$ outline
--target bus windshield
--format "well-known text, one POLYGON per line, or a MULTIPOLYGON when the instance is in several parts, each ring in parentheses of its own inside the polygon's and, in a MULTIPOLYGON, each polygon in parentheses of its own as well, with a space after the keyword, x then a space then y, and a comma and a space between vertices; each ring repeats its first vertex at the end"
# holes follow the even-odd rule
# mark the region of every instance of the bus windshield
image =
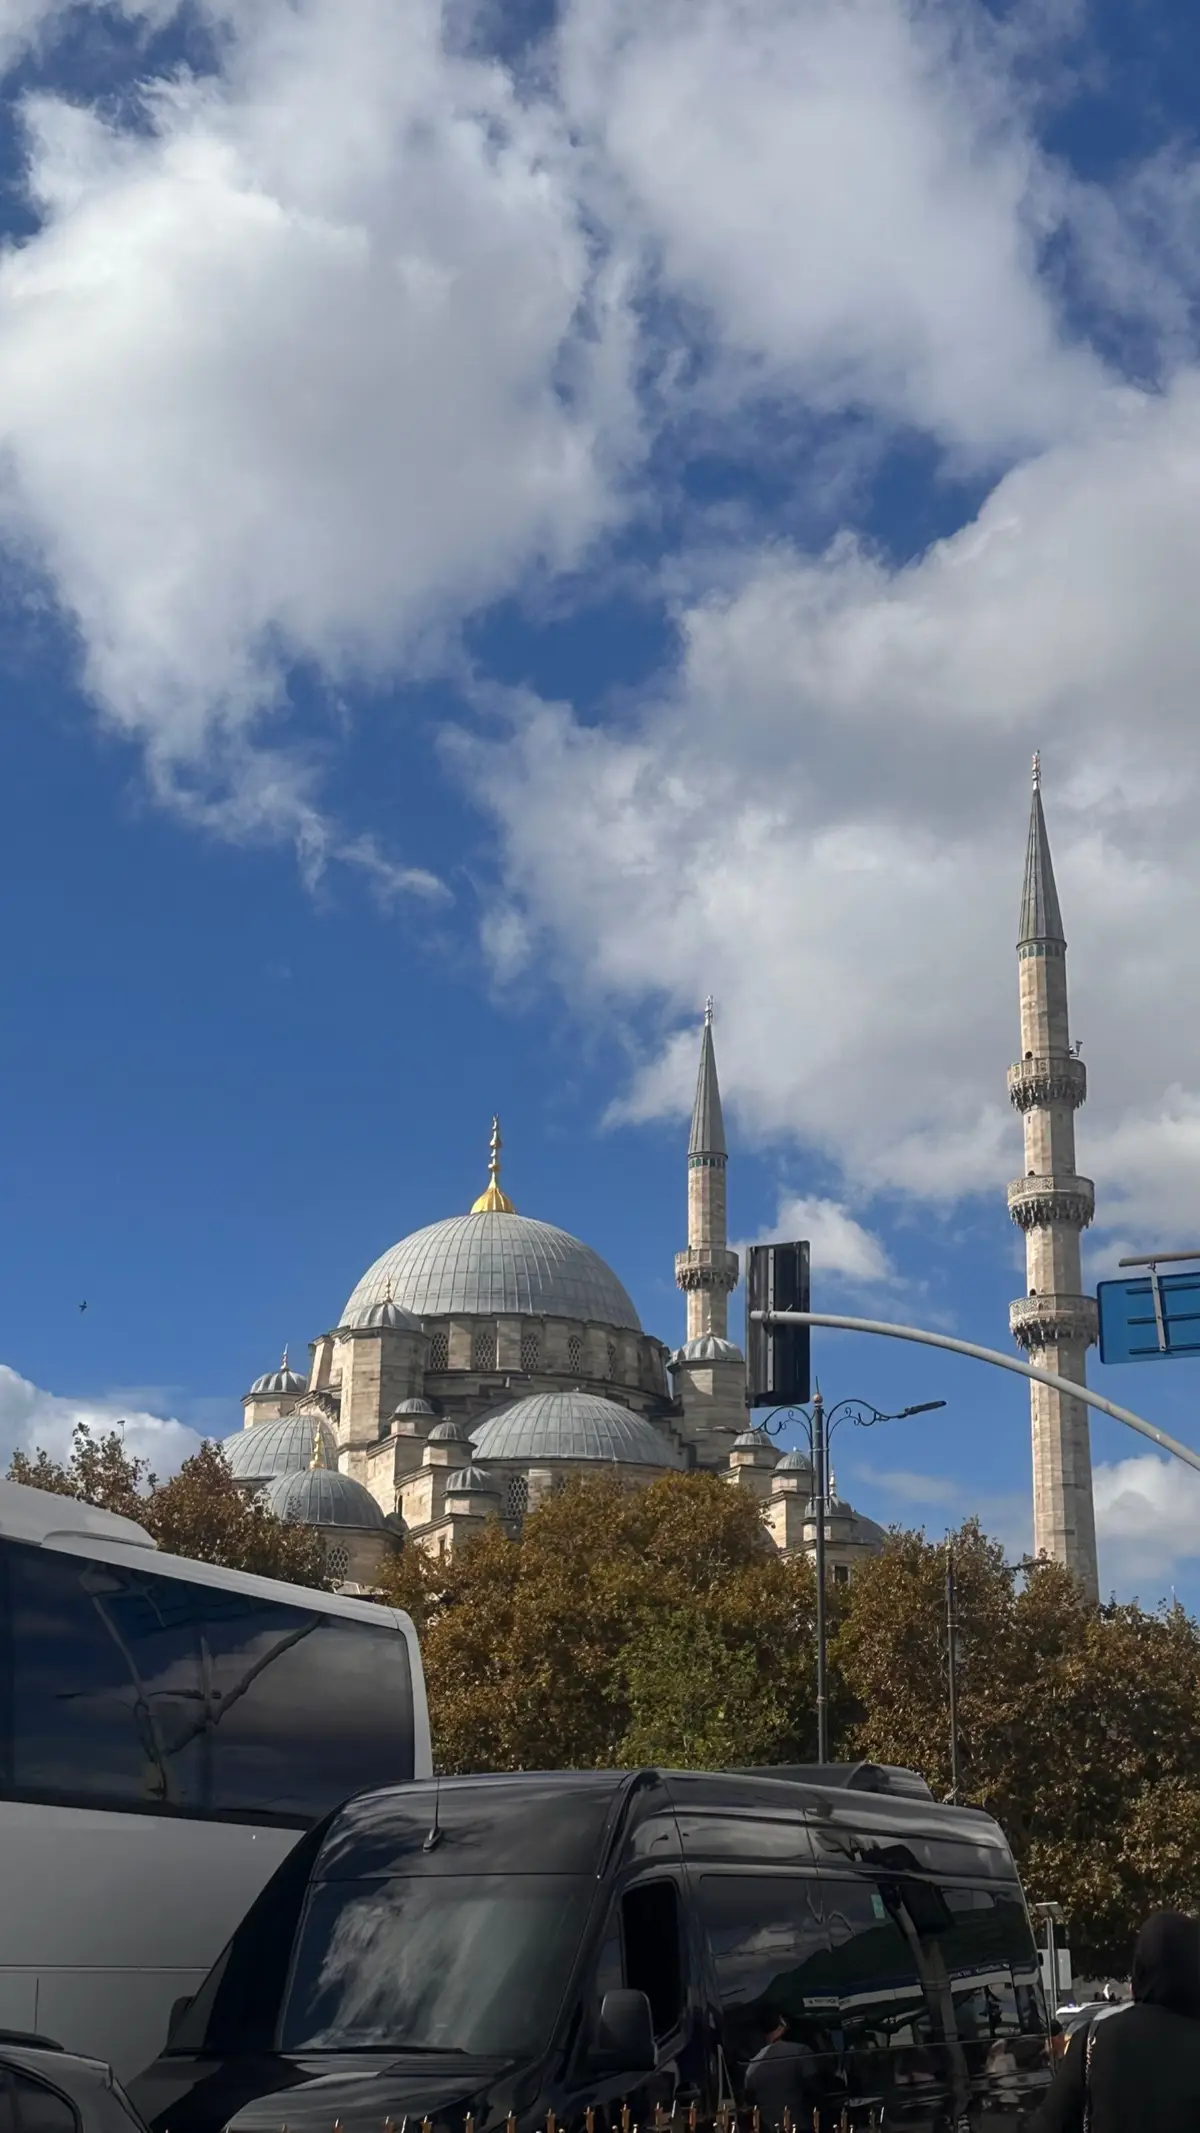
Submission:
POLYGON ((580 1941, 595 1884, 589 1877, 549 1875, 443 1876, 318 1882, 311 1894, 300 1932, 278 2045, 285 2052, 357 2049, 439 2050, 491 2056, 534 2053, 546 2043, 580 1941))

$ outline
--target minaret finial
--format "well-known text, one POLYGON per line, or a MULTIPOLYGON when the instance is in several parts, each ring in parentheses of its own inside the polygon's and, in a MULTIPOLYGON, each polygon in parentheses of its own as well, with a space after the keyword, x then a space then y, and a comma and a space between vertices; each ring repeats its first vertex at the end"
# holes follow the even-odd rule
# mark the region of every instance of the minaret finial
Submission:
POLYGON ((326 1470, 327 1464, 321 1431, 321 1425, 319 1417, 314 1426, 314 1439, 312 1456, 310 1462, 310 1471, 326 1470))
POLYGON ((493 1116, 489 1150, 489 1184, 486 1190, 473 1204, 471 1210, 472 1214, 501 1212, 515 1213, 514 1205, 501 1189, 499 1181, 500 1175, 500 1153, 503 1145, 498 1117, 493 1116))
POLYGON ((1032 783, 1034 791, 1041 791, 1041 766, 1040 751, 1034 751, 1032 759, 1032 783))
POLYGON ((714 1000, 711 994, 706 999, 704 1015, 705 1025, 711 1028, 714 1016, 714 1000))
POLYGON ((286 1342, 282 1353, 281 1366, 281 1371, 285 1372, 288 1370, 289 1354, 289 1348, 286 1342))

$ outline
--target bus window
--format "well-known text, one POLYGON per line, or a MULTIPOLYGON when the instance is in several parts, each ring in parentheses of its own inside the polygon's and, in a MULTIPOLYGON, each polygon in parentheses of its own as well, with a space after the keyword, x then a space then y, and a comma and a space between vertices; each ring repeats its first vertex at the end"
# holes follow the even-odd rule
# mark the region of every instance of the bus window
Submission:
POLYGON ((389 1629, 261 1600, 255 1596, 220 1593, 212 1597, 226 1604, 207 1612, 200 1626, 203 1664, 211 1711, 209 1799, 212 1812, 263 1819, 312 1819, 353 1793, 411 1778, 413 1771, 412 1694, 406 1643, 389 1629))
POLYGON ((7 1710, 0 1706, 0 1785, 11 1794, 40 1801, 305 1826, 355 1792, 413 1777, 412 1675, 405 1640, 390 1627, 269 1601, 220 1586, 116 1567, 22 1544, 3 1545, 10 1650, 0 1656, 0 1680, 8 1673, 7 1710))
POLYGON ((832 1959, 831 1981, 838 1996, 846 2048, 852 2053, 903 2046, 923 2048, 934 2042, 934 2025, 929 2004, 920 1980, 915 1951, 880 1889, 871 1882, 827 1879, 821 1883, 832 1959))
POLYGON ((778 2018, 787 2020, 789 2036, 818 2053, 830 2049, 830 2014, 837 2023, 836 2007, 829 2000, 829 1956, 817 1885, 800 1876, 751 1876, 726 1874, 701 1876, 698 1895, 715 1969, 722 2013, 725 2050, 739 2088, 749 2061, 761 2048, 778 2018))
POLYGON ((962 2041, 992 2043, 1007 2036, 1040 2034, 1042 2027, 1037 1995, 1036 1958, 1020 1892, 942 1886, 938 1892, 947 1913, 947 1924, 934 1940, 948 1975, 958 2035, 962 2041))

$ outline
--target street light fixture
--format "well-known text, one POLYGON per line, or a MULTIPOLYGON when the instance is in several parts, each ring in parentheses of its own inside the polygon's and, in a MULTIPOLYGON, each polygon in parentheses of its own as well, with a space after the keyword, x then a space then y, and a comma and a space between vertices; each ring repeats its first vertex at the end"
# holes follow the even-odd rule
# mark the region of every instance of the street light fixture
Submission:
POLYGON ((827 1694, 827 1639, 825 1581, 826 1518, 828 1495, 828 1445, 834 1429, 849 1418, 857 1427, 872 1427, 881 1422, 904 1418, 946 1407, 943 1400, 917 1403, 891 1413, 882 1412, 868 1402, 853 1398, 842 1399, 827 1411, 818 1385, 815 1389, 810 1410, 801 1406, 774 1410, 760 1426, 769 1434, 780 1434, 789 1421, 799 1422, 807 1435, 813 1467, 813 1500, 816 1513, 816 1588, 817 1700, 818 1764, 829 1762, 827 1694), (770 1427, 778 1415, 784 1417, 774 1432, 770 1427))

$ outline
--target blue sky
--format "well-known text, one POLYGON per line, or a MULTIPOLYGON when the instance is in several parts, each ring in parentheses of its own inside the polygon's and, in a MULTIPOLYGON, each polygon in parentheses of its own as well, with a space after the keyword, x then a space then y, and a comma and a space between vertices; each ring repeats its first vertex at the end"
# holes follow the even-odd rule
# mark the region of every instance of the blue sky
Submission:
MULTIPOLYGON (((612 1262, 664 1339, 683 1325, 670 1262, 683 1237, 683 1142, 703 996, 716 994, 736 1236, 811 1233, 817 1302, 936 1324, 1003 1348, 1021 1257, 1002 1199, 1021 1147, 1003 1079, 1017 1042, 1014 937, 1032 748, 1040 747, 1089 1087, 1079 1164, 1098 1184, 1091 1278, 1140 1245, 1195 1243, 1200 1209, 1200 1032, 1195 963, 1200 386, 1196 330, 1200 25, 1183 7, 897 0, 564 0, 559 10, 353 0, 134 0, 109 8, 14 0, 0 14, 7 122, 0 162, 0 653, 9 1042, 3 1050, 1 1441, 61 1443, 74 1415, 122 1415, 164 1469, 202 1431, 233 1429, 249 1378, 332 1323, 361 1270, 396 1236, 471 1203, 499 1109, 516 1204, 582 1234, 612 1262)), ((946 1413, 836 1441, 839 1482, 865 1510, 938 1529, 973 1509, 1016 1550, 1029 1544, 1027 1399, 1019 1383, 952 1360, 829 1334, 818 1345, 823 1387, 892 1406, 943 1396, 946 1413)), ((1114 1424, 1095 1427, 1104 1583, 1200 1606, 1200 1492, 1114 1424)), ((1198 1445, 1194 1364, 1105 1372, 1099 1387, 1198 1445)))

